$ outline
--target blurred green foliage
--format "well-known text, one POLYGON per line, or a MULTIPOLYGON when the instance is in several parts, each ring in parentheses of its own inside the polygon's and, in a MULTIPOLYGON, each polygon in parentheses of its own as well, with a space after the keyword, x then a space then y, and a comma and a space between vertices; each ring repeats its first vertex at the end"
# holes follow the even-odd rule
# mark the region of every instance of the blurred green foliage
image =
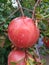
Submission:
POLYGON ((8 55, 11 50, 11 47, 9 46, 6 48, 3 47, 2 49, 0 46, 0 65, 7 65, 7 61, 8 55))
MULTIPOLYGON (((10 15, 11 14, 18 8, 14 8, 12 5, 12 4, 11 0, 0 0, 0 41, 1 39, 1 37, 4 36, 5 38, 4 42, 4 46, 2 49, 0 46, 0 65, 7 65, 7 58, 9 51, 10 53, 11 48, 9 48, 11 43, 9 40, 7 36, 7 32, 4 32, 7 30, 8 26, 8 25, 12 19, 16 17, 21 16, 21 12, 19 11, 14 14, 11 16, 10 15), (8 16, 9 16, 10 16, 9 19, 8 16), (5 20, 7 19, 8 18, 8 19, 9 20, 5 20)), ((39 27, 41 31, 44 35, 48 35, 49 36, 48 32, 49 34, 49 20, 46 19, 49 18, 49 0, 41 0, 41 1, 40 5, 36 8, 36 12, 35 15, 37 19, 40 19, 39 26, 39 27), (40 18, 44 18, 44 20, 42 19, 40 18)), ((36 2, 36 0, 22 0, 20 1, 22 6, 23 7, 28 8, 30 10, 31 9, 32 11, 36 2)), ((24 10, 24 12, 25 16, 32 17, 32 13, 28 12, 30 11, 24 10)), ((3 40, 2 39, 2 41, 3 41, 3 40)), ((1 42, 0 43, 1 45, 1 42)))

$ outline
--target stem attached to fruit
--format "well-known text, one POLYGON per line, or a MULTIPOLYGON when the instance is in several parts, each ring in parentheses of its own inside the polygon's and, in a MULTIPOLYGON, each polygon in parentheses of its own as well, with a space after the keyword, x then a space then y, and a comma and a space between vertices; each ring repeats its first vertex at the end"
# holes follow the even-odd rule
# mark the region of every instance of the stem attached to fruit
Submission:
POLYGON ((16 0, 18 4, 18 6, 20 9, 22 16, 24 16, 24 13, 21 5, 19 0, 16 0))

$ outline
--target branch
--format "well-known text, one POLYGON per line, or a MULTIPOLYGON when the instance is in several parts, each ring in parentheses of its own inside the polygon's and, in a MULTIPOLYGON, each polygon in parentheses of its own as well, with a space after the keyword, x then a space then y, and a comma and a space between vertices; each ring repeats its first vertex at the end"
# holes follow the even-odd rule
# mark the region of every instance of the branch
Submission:
POLYGON ((0 31, 5 32, 7 33, 8 31, 8 29, 5 30, 3 29, 0 31))
POLYGON ((18 8, 20 9, 22 16, 24 16, 24 14, 21 4, 19 0, 16 0, 18 4, 18 8))
MULTIPOLYGON (((4 25, 7 20, 19 10, 21 8, 18 8, 8 16, 5 21, 0 23, 0 26, 4 25)), ((26 10, 30 12, 31 14, 32 12, 33 11, 27 8, 23 7, 22 7, 24 11, 25 10, 26 10)))
POLYGON ((7 17, 6 20, 0 23, 0 26, 4 25, 7 20, 13 15, 20 9, 21 12, 23 16, 24 16, 24 15, 21 4, 20 4, 19 0, 15 0, 19 3, 18 4, 19 7, 7 17))
POLYGON ((9 15, 6 19, 6 21, 13 15, 20 9, 18 7, 16 10, 9 15))
POLYGON ((32 12, 32 10, 24 7, 22 7, 23 9, 29 11, 31 14, 32 12))
POLYGON ((35 19, 35 12, 36 8, 40 2, 40 0, 37 0, 37 1, 34 6, 32 17, 32 19, 36 20, 35 19))
POLYGON ((0 25, 0 26, 4 25, 5 22, 1 22, 0 25))
MULTIPOLYGON (((13 15, 20 9, 18 7, 16 10, 9 15, 6 19, 6 21, 13 15)), ((22 7, 24 11, 25 10, 26 10, 30 12, 31 14, 32 12, 32 10, 24 7, 22 7)), ((0 25, 0 26, 4 25, 5 22, 1 22, 0 25)))
POLYGON ((1 22, 0 25, 0 26, 4 25, 7 20, 19 10, 19 8, 17 9, 8 16, 5 21, 1 22))

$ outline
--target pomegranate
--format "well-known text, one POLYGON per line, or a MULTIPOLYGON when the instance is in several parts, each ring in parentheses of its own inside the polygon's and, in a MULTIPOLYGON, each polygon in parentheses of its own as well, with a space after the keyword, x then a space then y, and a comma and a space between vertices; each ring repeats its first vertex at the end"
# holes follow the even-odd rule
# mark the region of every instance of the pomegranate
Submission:
POLYGON ((49 48, 49 38, 46 44, 44 44, 48 47, 46 48, 49 48))
POLYGON ((25 48, 32 47, 37 41, 39 37, 39 30, 34 23, 34 22, 31 18, 27 17, 18 17, 14 19, 10 22, 10 23, 8 27, 8 36, 12 43, 13 44, 17 47, 21 48, 25 48))
POLYGON ((25 52, 24 51, 16 50, 12 50, 9 55, 8 58, 8 65, 12 65, 12 63, 15 63, 17 65, 26 65, 25 60, 25 52))
POLYGON ((47 43, 47 37, 44 37, 42 41, 45 43, 47 43))
POLYGON ((12 50, 8 56, 8 65, 30 65, 31 62, 33 63, 34 65, 34 62, 40 62, 40 59, 35 57, 30 54, 26 53, 25 51, 19 50, 12 50), (28 61, 32 61, 30 62, 28 61))
POLYGON ((43 41, 47 48, 49 48, 49 40, 46 36, 45 38, 44 36, 43 41))

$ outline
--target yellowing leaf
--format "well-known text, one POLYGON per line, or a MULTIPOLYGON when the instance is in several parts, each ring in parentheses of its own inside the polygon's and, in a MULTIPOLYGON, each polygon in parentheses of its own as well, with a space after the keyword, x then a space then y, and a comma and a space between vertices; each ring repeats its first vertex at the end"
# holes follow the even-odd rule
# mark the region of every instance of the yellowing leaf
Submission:
POLYGON ((10 62, 11 65, 16 65, 16 63, 14 62, 10 62))
POLYGON ((36 19, 43 19, 43 15, 38 13, 37 15, 36 13, 36 19))
POLYGON ((33 58, 29 57, 29 58, 33 63, 35 60, 33 58))
POLYGON ((28 59, 26 62, 26 65, 30 65, 28 59))

